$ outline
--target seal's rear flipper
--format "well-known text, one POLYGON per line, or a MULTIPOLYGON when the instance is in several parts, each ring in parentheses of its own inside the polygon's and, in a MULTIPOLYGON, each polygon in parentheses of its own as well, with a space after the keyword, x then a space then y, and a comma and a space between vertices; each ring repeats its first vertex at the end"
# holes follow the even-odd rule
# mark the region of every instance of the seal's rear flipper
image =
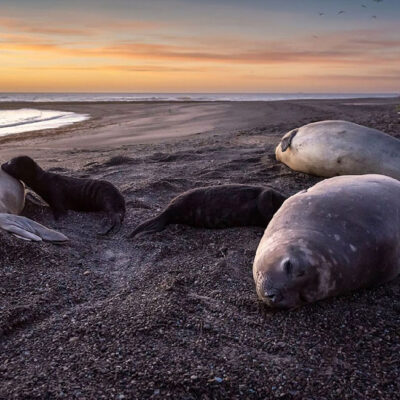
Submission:
POLYGON ((169 222, 168 223, 168 218, 166 214, 165 213, 161 213, 160 215, 154 218, 148 220, 138 226, 128 237, 132 238, 140 234, 141 235, 147 233, 152 233, 159 232, 165 229, 169 222))
POLYGON ((15 225, 11 225, 7 228, 2 226, 1 228, 7 231, 17 238, 28 241, 33 241, 37 242, 42 241, 41 237, 29 231, 19 227, 15 225))
POLYGON ((64 234, 48 228, 40 224, 25 217, 11 214, 0 213, 0 228, 8 232, 21 239, 32 241, 47 241, 55 243, 63 243, 69 240, 64 234))

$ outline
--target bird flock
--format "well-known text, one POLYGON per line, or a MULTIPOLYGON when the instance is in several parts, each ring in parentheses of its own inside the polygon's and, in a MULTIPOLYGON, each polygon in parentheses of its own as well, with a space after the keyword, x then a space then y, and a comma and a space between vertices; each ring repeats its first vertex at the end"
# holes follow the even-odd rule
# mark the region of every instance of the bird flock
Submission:
MULTIPOLYGON (((344 10, 340 10, 338 11, 337 11, 336 15, 341 15, 346 13, 346 11, 344 10)), ((382 0, 371 0, 376 3, 380 3, 384 1, 382 0)), ((361 4, 361 7, 365 9, 369 8, 368 7, 367 5, 363 4, 361 4)), ((326 15, 325 12, 319 12, 319 16, 323 16, 326 15)), ((377 16, 372 14, 371 19, 377 19, 377 16)))
MULTIPOLYGON (((340 10, 336 12, 336 15, 342 15, 346 13, 346 10, 340 10)), ((324 16, 327 14, 324 12, 320 12, 318 13, 320 17, 324 16)), ((369 18, 375 20, 379 18, 375 15, 373 15, 369 18)), ((368 9, 368 6, 364 4, 361 4, 361 7, 365 9, 368 9)), ((371 0, 376 3, 380 3, 384 1, 382 0, 371 0)), ((319 36, 317 35, 313 35, 311 36, 315 39, 319 39, 319 36)))

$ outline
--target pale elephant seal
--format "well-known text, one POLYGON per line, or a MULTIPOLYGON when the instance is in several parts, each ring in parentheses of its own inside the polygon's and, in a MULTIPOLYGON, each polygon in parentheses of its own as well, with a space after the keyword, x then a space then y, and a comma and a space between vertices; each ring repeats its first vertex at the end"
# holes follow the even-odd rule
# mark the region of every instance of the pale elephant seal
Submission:
POLYGON ((400 140, 377 130, 346 121, 322 121, 309 124, 293 130, 287 133, 276 148, 276 158, 294 170, 318 176, 329 177, 338 175, 379 174, 390 176, 400 180, 400 140))
POLYGON ((20 214, 24 207, 25 203, 25 189, 22 183, 18 180, 14 178, 0 168, 0 213, 16 214, 20 214))
POLYGON ((209 228, 221 228, 243 226, 260 226, 265 227, 287 197, 270 187, 265 187, 235 184, 227 185, 204 187, 193 189, 183 193, 172 200, 164 211, 157 216, 140 224, 129 236, 133 237, 140 234, 162 231, 168 224, 183 224, 196 227, 209 228))
POLYGON ((283 308, 293 308, 322 299, 393 280, 400 272, 400 182, 392 178, 380 175, 356 175, 336 177, 320 182, 308 190, 299 193, 287 199, 272 219, 265 232, 258 247, 253 266, 253 274, 259 298, 272 307, 283 308))
POLYGON ((22 239, 33 241, 39 241, 43 240, 58 243, 66 242, 69 239, 61 233, 50 229, 25 217, 17 215, 23 210, 25 202, 25 189, 21 182, 0 169, 0 229, 4 230, 22 239))

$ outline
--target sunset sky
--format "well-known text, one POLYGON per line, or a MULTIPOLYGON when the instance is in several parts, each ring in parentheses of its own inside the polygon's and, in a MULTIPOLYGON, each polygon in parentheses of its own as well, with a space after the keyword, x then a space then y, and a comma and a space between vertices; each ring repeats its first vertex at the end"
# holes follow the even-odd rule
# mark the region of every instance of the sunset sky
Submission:
POLYGON ((2 0, 0 4, 0 91, 62 91, 167 92, 400 92, 400 0, 325 0, 137 0, 2 0))

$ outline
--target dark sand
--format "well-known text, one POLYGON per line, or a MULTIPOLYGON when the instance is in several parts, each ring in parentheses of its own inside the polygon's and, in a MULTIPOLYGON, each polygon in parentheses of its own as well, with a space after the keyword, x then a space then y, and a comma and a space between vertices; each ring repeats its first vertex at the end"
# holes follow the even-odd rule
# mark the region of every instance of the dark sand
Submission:
POLYGON ((325 301, 292 311, 260 314, 252 276, 252 260, 264 229, 251 227, 220 230, 197 229, 181 226, 171 226, 163 232, 131 241, 125 237, 137 224, 161 210, 172 197, 193 187, 228 183, 269 184, 289 194, 310 186, 320 179, 291 171, 274 160, 274 147, 285 132, 302 124, 323 119, 344 119, 380 129, 400 138, 399 116, 396 109, 399 99, 253 103, 15 104, 11 106, 68 110, 92 114, 92 120, 61 129, 22 134, 17 137, 1 139, 0 160, 22 153, 34 156, 44 168, 75 176, 107 179, 120 188, 127 200, 127 216, 122 232, 108 238, 97 238, 102 215, 73 213, 56 225, 48 209, 28 202, 23 214, 43 224, 60 230, 71 238, 70 244, 63 246, 27 243, 1 232, 0 283, 0 399, 166 399, 271 399, 400 399, 400 279, 380 287, 325 301), (163 136, 176 137, 160 141, 163 136))

